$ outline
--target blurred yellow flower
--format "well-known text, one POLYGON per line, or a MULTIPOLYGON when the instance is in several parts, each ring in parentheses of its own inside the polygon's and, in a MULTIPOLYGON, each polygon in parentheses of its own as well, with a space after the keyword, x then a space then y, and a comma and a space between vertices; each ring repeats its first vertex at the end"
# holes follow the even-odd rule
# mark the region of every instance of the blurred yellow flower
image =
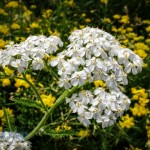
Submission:
POLYGON ((141 117, 141 116, 149 114, 149 109, 144 106, 141 105, 137 103, 136 102, 133 108, 130 108, 130 110, 134 116, 136 116, 141 117))
MULTIPOLYGON (((17 88, 22 86, 26 88, 29 88, 29 84, 25 81, 21 79, 15 78, 15 87, 17 87, 17 88)), ((30 74, 26 74, 26 78, 33 84, 34 84, 34 78, 32 78, 30 74)), ((18 77, 22 78, 22 75, 18 76, 18 77)))
POLYGON ((15 8, 19 6, 18 2, 16 1, 12 1, 8 2, 5 6, 5 7, 10 8, 15 8))
POLYGON ((6 74, 7 75, 12 75, 14 72, 14 70, 12 70, 7 67, 6 68, 5 66, 4 71, 6 74))
POLYGON ((90 18, 86 18, 85 21, 87 23, 91 22, 91 19, 90 18))
POLYGON ((139 50, 135 50, 133 51, 143 59, 145 59, 148 55, 144 50, 138 49, 139 50))
POLYGON ((44 11, 42 15, 44 18, 49 18, 51 16, 52 12, 52 10, 50 9, 48 9, 44 11))
POLYGON ((4 115, 4 113, 2 109, 0 109, 0 117, 1 119, 4 115))
POLYGON ((11 84, 10 80, 7 78, 3 78, 5 79, 1 79, 2 83, 2 85, 3 87, 8 86, 11 84))
POLYGON ((108 2, 108 0, 100 0, 101 3, 107 4, 108 2))
POLYGON ((95 87, 106 87, 106 84, 101 80, 97 80, 93 82, 95 87))
POLYGON ((90 136, 90 132, 87 128, 87 130, 80 130, 77 134, 77 136, 82 137, 82 138, 90 136))
POLYGON ((43 94, 42 93, 41 98, 44 104, 50 107, 52 107, 53 104, 56 99, 55 97, 50 94, 48 95, 43 94))
POLYGON ((3 130, 3 127, 1 125, 0 127, 0 132, 4 131, 3 130))
POLYGON ((147 32, 150 32, 150 27, 149 25, 146 29, 147 32))
POLYGON ((132 32, 133 30, 133 28, 129 27, 127 28, 126 29, 127 32, 132 32))
POLYGON ((135 48, 133 49, 139 49, 147 51, 149 51, 150 49, 146 44, 138 42, 138 44, 137 42, 134 46, 135 48))
POLYGON ((106 23, 110 23, 111 22, 110 18, 104 18, 103 22, 106 23))
POLYGON ((114 26, 112 26, 111 31, 116 32, 118 32, 118 29, 114 26))
POLYGON ((6 44, 6 42, 4 40, 0 39, 0 48, 5 48, 6 44))
POLYGON ((118 14, 116 14, 112 16, 114 17, 112 18, 116 19, 120 19, 121 16, 118 14))
POLYGON ((0 8, 0 14, 6 16, 9 14, 7 12, 6 13, 4 9, 0 8))
POLYGON ((35 28, 39 28, 39 24, 34 22, 31 24, 30 23, 30 28, 34 29, 35 28))
POLYGON ((86 16, 86 13, 82 13, 81 16, 84 17, 86 16))
POLYGON ((142 20, 143 24, 150 24, 150 20, 143 20, 143 22, 142 20))
POLYGON ((16 23, 14 23, 11 25, 11 29, 18 30, 16 29, 20 29, 20 25, 16 23))
POLYGON ((128 129, 132 127, 133 125, 134 127, 134 118, 129 116, 129 114, 125 114, 127 115, 121 117, 121 121, 119 121, 119 126, 120 124, 121 128, 128 128, 128 129))
POLYGON ((125 24, 129 24, 130 23, 129 18, 129 16, 125 15, 123 16, 122 16, 119 22, 125 24))
POLYGON ((2 33, 6 35, 7 34, 9 34, 9 29, 7 25, 0 25, 0 33, 2 33))

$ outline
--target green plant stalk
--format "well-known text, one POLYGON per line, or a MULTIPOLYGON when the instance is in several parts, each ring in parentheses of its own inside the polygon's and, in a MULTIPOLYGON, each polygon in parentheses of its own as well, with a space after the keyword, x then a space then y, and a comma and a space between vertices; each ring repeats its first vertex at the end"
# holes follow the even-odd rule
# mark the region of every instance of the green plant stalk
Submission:
POLYGON ((42 105, 45 110, 45 111, 49 111, 48 110, 44 104, 41 98, 41 97, 38 92, 34 86, 26 77, 24 73, 22 73, 23 77, 23 81, 24 80, 29 84, 31 88, 35 93, 40 101, 42 105))
POLYGON ((39 130, 44 124, 52 113, 54 109, 58 107, 65 99, 67 97, 68 97, 78 89, 81 87, 77 86, 75 87, 71 88, 73 89, 65 90, 62 94, 53 105, 45 114, 37 126, 25 137, 25 140, 30 140, 39 130))
POLYGON ((11 123, 9 117, 9 113, 8 115, 7 111, 5 107, 1 108, 3 109, 6 119, 7 125, 8 123, 9 131, 12 132, 13 131, 11 125, 11 123))

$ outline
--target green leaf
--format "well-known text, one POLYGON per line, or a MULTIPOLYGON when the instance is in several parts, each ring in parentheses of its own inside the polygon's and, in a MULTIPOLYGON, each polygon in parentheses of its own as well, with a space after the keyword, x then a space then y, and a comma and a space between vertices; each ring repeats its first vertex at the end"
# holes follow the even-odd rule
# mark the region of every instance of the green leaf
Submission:
POLYGON ((32 107, 40 109, 43 109, 43 107, 35 101, 33 100, 17 99, 14 99, 13 101, 18 104, 23 105, 28 107, 32 107))
POLYGON ((52 137, 53 138, 62 138, 68 136, 72 136, 77 134, 75 131, 71 130, 66 130, 56 131, 52 129, 47 129, 43 131, 42 134, 44 135, 48 135, 52 137))

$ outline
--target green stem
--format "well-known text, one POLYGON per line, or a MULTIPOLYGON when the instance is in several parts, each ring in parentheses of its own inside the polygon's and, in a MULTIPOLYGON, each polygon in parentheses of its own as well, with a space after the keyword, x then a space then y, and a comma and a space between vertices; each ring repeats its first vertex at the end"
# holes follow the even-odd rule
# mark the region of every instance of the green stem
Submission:
POLYGON ((25 74, 23 73, 22 72, 23 77, 23 81, 24 80, 29 84, 31 88, 35 93, 40 101, 42 105, 45 110, 45 111, 49 111, 48 110, 44 104, 42 100, 40 95, 32 83, 27 79, 25 74))
POLYGON ((6 119, 7 125, 8 123, 9 130, 10 132, 14 131, 12 129, 10 120, 9 115, 5 107, 1 108, 3 109, 6 119))
POLYGON ((57 81, 59 80, 58 76, 56 74, 52 69, 49 65, 48 67, 46 60, 45 62, 45 65, 50 73, 54 76, 57 81))
POLYGON ((68 97, 78 89, 81 88, 77 86, 75 87, 71 88, 73 89, 65 90, 63 93, 57 100, 54 104, 45 114, 39 123, 33 130, 33 131, 30 132, 25 138, 25 140, 28 140, 32 138, 39 130, 44 124, 52 113, 54 109, 60 105, 65 99, 67 97, 68 97))

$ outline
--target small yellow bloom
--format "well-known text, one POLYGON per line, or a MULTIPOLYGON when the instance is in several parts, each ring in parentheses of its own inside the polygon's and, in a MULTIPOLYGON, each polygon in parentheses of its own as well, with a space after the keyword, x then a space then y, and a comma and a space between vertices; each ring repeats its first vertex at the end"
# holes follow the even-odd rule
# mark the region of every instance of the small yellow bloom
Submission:
POLYGON ((137 95, 133 95, 133 100, 138 100, 139 98, 139 96, 137 95))
POLYGON ((82 13, 81 16, 84 17, 86 16, 86 13, 82 13))
POLYGON ((121 121, 119 121, 119 126, 120 124, 121 128, 128 128, 128 129, 132 127, 133 125, 134 127, 134 118, 129 116, 129 114, 125 114, 127 115, 121 117, 121 121))
POLYGON ((125 15, 123 16, 122 16, 120 21, 118 22, 125 24, 129 24, 130 23, 129 18, 129 16, 125 15))
POLYGON ((104 18, 103 22, 104 21, 106 23, 110 23, 111 22, 110 18, 104 18))
POLYGON ((0 39, 0 48, 5 48, 6 44, 6 42, 4 40, 0 39))
POLYGON ((147 32, 150 32, 150 27, 149 25, 146 29, 147 32))
POLYGON ((120 19, 121 16, 117 14, 116 14, 112 16, 114 17, 112 18, 116 19, 120 19))
POLYGON ((16 23, 14 23, 11 25, 11 29, 18 30, 16 29, 20 29, 20 25, 16 23))
POLYGON ((5 66, 4 71, 6 74, 7 75, 12 75, 14 72, 14 70, 12 70, 7 67, 6 68, 5 66))
POLYGON ((97 80, 93 82, 96 88, 97 87, 106 87, 106 84, 101 80, 97 80))
POLYGON ((112 26, 111 31, 116 32, 118 32, 118 29, 114 26, 112 26))
POLYGON ((4 113, 2 109, 0 109, 0 117, 1 119, 4 115, 4 113))
POLYGON ((2 85, 3 87, 8 86, 11 84, 10 80, 7 78, 5 78, 0 81, 2 81, 2 85))
POLYGON ((91 22, 91 20, 92 19, 88 18, 86 19, 85 20, 86 24, 87 23, 91 22))
POLYGON ((81 29, 85 28, 85 26, 83 25, 79 25, 80 30, 81 29))
POLYGON ((0 25, 0 32, 6 35, 9 34, 9 29, 7 25, 0 25))
POLYGON ((39 24, 34 22, 30 25, 30 28, 35 29, 35 28, 39 28, 39 24))
POLYGON ((42 94, 41 97, 44 104, 50 107, 52 107, 53 104, 56 99, 55 97, 50 94, 48 95, 42 94))
POLYGON ((100 0, 101 3, 107 4, 108 2, 108 0, 100 0))
POLYGON ((0 14, 6 16, 9 14, 7 13, 6 13, 4 9, 0 8, 0 14))
POLYGON ((80 130, 77 134, 77 136, 82 137, 82 138, 90 136, 90 131, 88 130, 80 130))
POLYGON ((16 1, 12 1, 8 2, 5 6, 5 7, 10 8, 15 8, 19 6, 18 2, 16 1))
POLYGON ((57 126, 55 129, 56 132, 57 130, 57 132, 61 130, 61 126, 57 126))
POLYGON ((0 132, 4 131, 3 130, 3 127, 1 125, 0 127, 0 132))

